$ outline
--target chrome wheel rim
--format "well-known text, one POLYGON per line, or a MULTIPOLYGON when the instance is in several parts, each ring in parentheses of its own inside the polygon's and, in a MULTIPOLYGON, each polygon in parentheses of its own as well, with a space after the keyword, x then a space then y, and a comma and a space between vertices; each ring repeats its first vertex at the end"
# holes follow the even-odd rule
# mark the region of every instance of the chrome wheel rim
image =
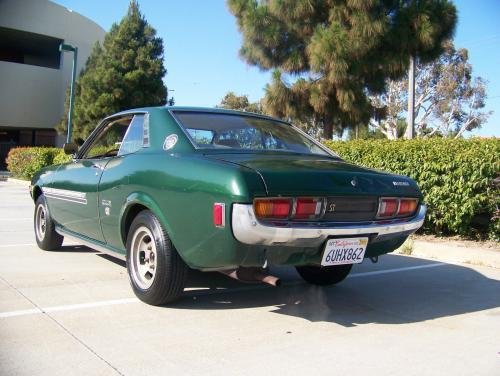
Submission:
POLYGON ((43 241, 45 237, 47 221, 45 207, 42 205, 38 205, 37 209, 36 210, 35 223, 35 227, 36 235, 39 241, 43 241))
POLYGON ((134 233, 131 244, 131 255, 132 277, 137 285, 142 289, 148 289, 153 284, 157 267, 157 253, 155 241, 151 231, 146 226, 141 226, 134 233))

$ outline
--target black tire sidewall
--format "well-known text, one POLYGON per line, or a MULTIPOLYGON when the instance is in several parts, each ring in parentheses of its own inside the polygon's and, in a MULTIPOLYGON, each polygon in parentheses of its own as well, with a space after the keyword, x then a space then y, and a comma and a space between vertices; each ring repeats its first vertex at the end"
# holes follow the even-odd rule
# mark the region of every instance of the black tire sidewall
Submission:
POLYGON ((40 249, 49 251, 57 249, 61 247, 63 240, 63 236, 59 234, 55 231, 55 225, 51 217, 46 200, 45 195, 40 195, 35 202, 34 219, 33 223, 34 223, 35 238, 38 246, 40 249), (45 234, 42 240, 39 239, 37 233, 37 214, 39 206, 43 206, 45 214, 45 234))
POLYGON ((172 272, 173 268, 181 268, 186 266, 183 263, 179 265, 179 257, 166 232, 157 218, 150 210, 144 210, 135 217, 128 232, 126 245, 127 253, 126 263, 129 281, 136 296, 141 300, 149 304, 156 305, 160 305, 175 300, 178 296, 178 289, 172 288, 173 285, 180 284, 184 285, 184 280, 180 281, 173 281, 174 276, 172 272), (132 268, 131 245, 134 233, 142 226, 147 227, 151 232, 153 236, 156 248, 156 271, 153 283, 149 288, 144 289, 138 285, 134 279, 132 272, 132 268))

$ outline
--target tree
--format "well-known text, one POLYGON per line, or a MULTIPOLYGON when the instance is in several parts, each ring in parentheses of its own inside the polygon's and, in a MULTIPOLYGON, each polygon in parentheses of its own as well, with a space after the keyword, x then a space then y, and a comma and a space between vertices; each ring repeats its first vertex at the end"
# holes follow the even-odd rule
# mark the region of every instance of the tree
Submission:
POLYGON ((286 119, 290 122, 299 127, 307 133, 317 139, 321 138, 321 131, 323 128, 323 118, 315 112, 313 107, 308 101, 302 99, 311 97, 311 84, 307 79, 299 78, 294 85, 288 85, 282 78, 280 70, 274 70, 271 83, 267 84, 265 88, 265 96, 262 101, 263 105, 263 109, 266 114, 286 119))
POLYGON ((234 93, 230 91, 226 94, 217 107, 221 108, 230 109, 249 112, 258 113, 260 114, 263 113, 262 107, 259 102, 255 102, 251 103, 249 100, 247 95, 243 95, 239 96, 234 93))
MULTIPOLYGON (((106 35, 103 44, 96 43, 87 61, 76 82, 75 91, 74 118, 74 130, 73 137, 86 138, 102 118, 119 111, 131 108, 149 105, 162 105, 166 103, 167 91, 162 79, 166 73, 163 63, 163 43, 161 38, 157 37, 155 29, 149 25, 140 11, 136 0, 131 0, 126 16, 118 24, 114 24, 106 35)), ((58 133, 66 133, 69 96, 67 94, 65 116, 57 126, 58 133)))
MULTIPOLYGON (((422 136, 431 136, 436 135, 460 137, 463 133, 479 127, 486 121, 491 112, 484 112, 486 93, 486 82, 480 77, 472 77, 472 67, 468 60, 468 51, 463 48, 456 50, 451 42, 445 44, 445 52, 436 61, 426 64, 419 63, 416 68, 415 123, 417 135, 422 136)), ((372 105, 384 114, 377 119, 373 118, 371 124, 392 139, 400 137, 397 132, 397 125, 404 115, 407 95, 406 78, 401 80, 388 82, 388 91, 381 95, 371 97, 372 105)))
POLYGON ((266 70, 278 69, 268 89, 283 98, 268 98, 268 107, 279 104, 274 110, 289 115, 288 110, 298 113, 297 108, 306 109, 309 114, 301 116, 312 118, 324 128, 324 138, 331 138, 334 130, 339 131, 347 127, 368 122, 374 110, 366 94, 384 92, 386 78, 397 79, 404 75, 409 63, 409 55, 416 50, 422 61, 432 60, 441 53, 441 42, 452 36, 456 22, 456 9, 448 0, 408 0, 404 1, 370 0, 329 1, 317 0, 228 0, 230 10, 236 17, 243 39, 240 55, 249 63, 266 70), (281 73, 297 79, 292 85, 277 82, 282 77, 281 73))

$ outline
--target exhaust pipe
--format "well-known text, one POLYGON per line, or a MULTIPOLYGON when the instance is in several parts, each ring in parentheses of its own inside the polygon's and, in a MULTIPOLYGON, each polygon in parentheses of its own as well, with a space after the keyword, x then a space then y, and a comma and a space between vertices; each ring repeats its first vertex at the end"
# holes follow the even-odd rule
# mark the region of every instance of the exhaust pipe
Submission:
POLYGON ((264 269, 255 267, 240 267, 237 269, 220 271, 221 273, 226 275, 234 279, 244 283, 264 283, 275 287, 279 286, 281 282, 279 278, 265 273, 264 269))

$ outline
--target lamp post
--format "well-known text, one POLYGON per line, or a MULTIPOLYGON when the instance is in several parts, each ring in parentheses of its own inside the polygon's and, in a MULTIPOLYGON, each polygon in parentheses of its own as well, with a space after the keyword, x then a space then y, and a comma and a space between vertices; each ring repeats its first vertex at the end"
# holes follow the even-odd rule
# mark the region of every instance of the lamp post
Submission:
POLYGON ((70 97, 68 117, 67 136, 66 144, 71 142, 72 126, 72 115, 73 111, 74 93, 74 87, 76 75, 77 59, 78 48, 68 44, 62 43, 59 48, 61 52, 73 52, 72 74, 70 90, 70 97))
MULTIPOLYGON (((168 94, 167 95, 167 102, 166 104, 170 106, 173 106, 175 104, 175 100, 173 96, 169 98, 168 99, 168 94)), ((169 88, 168 93, 176 91, 175 90, 175 89, 170 89, 169 88)))

